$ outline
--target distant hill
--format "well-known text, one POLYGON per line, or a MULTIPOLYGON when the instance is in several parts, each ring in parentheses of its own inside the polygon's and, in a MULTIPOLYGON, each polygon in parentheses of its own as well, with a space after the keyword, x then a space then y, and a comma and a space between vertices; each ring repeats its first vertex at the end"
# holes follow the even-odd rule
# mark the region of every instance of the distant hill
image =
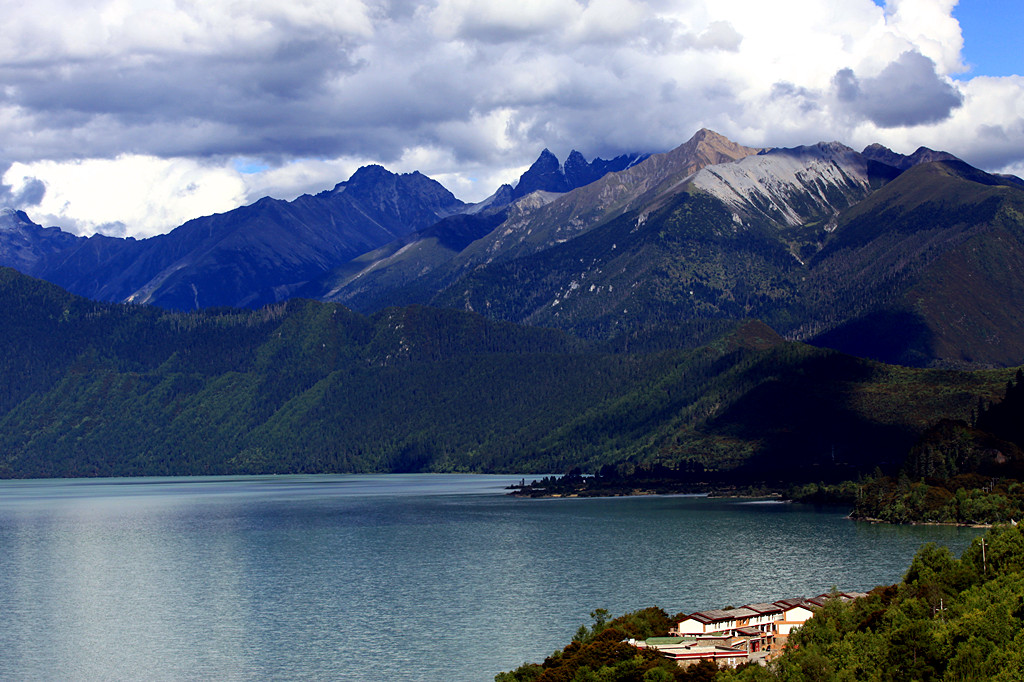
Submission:
POLYGON ((329 191, 287 202, 268 198, 222 214, 194 219, 167 234, 144 240, 122 239, 99 236, 83 238, 34 224, 25 214, 8 210, 0 218, 0 264, 48 280, 95 300, 144 303, 179 310, 224 306, 254 307, 292 297, 308 287, 310 282, 355 257, 457 216, 456 233, 479 216, 484 220, 517 197, 539 188, 551 192, 567 191, 643 160, 647 155, 635 154, 588 162, 574 150, 563 167, 547 149, 514 189, 506 186, 480 205, 465 205, 439 184, 417 172, 399 175, 378 166, 365 166, 329 191))
POLYGON ((561 332, 496 322, 472 313, 417 306, 387 309, 368 317, 334 304, 295 300, 254 310, 221 309, 186 313, 90 301, 6 268, 0 274, 0 477, 409 471, 547 472, 625 462, 700 462, 704 467, 735 470, 738 476, 793 480, 821 480, 899 463, 920 434, 940 416, 965 418, 981 396, 991 401, 1012 374, 1008 371, 973 373, 895 368, 783 340, 761 323, 744 323, 699 349, 616 352, 589 345, 561 332))

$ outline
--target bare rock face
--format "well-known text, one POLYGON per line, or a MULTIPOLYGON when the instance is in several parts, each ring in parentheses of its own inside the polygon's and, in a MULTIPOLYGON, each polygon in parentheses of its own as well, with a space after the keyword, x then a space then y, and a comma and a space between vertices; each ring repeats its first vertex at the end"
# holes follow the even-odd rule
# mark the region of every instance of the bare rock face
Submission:
POLYGON ((570 188, 567 179, 556 156, 547 149, 544 149, 537 160, 521 177, 513 192, 513 199, 517 199, 539 190, 554 192, 567 192, 570 188))
POLYGON ((548 149, 544 149, 536 161, 520 178, 512 193, 511 200, 514 201, 538 190, 555 193, 564 193, 591 184, 609 173, 621 171, 647 158, 648 154, 624 154, 609 160, 597 158, 589 163, 580 152, 573 150, 567 158, 564 167, 560 164, 556 156, 548 149))
POLYGON ((83 240, 83 238, 62 231, 57 228, 44 228, 32 222, 24 212, 2 207, 0 211, 0 266, 8 266, 28 275, 38 275, 49 258, 83 240))
POLYGON ((831 218, 840 211, 865 198, 871 191, 871 171, 867 159, 848 147, 833 142, 787 149, 776 149, 731 163, 708 166, 694 175, 691 181, 693 186, 717 197, 742 216, 790 226, 801 225, 815 218, 831 218))

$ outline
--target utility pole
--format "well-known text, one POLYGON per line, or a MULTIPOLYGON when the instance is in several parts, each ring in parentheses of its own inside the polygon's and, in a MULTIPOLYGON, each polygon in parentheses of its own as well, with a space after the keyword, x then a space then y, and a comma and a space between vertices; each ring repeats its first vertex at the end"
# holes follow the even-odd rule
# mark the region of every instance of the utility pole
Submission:
POLYGON ((985 548, 985 540, 986 539, 982 538, 981 543, 982 552, 983 556, 983 574, 987 574, 987 564, 985 548))

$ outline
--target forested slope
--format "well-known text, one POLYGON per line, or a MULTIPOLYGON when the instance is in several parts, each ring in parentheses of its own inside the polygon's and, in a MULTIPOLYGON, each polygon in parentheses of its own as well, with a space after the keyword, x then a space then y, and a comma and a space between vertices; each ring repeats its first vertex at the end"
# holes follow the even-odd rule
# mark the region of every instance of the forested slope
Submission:
POLYGON ((363 316, 338 305, 295 300, 253 311, 224 309, 190 313, 91 302, 10 270, 0 270, 0 317, 5 333, 0 341, 0 475, 17 477, 105 475, 406 471, 559 472, 578 467, 593 471, 606 464, 699 462, 707 469, 737 469, 747 475, 781 479, 826 478, 900 462, 919 434, 941 416, 966 417, 980 396, 992 400, 1012 375, 1011 370, 971 373, 894 368, 783 340, 762 323, 745 322, 700 348, 673 347, 670 335, 632 349, 588 345, 561 332, 492 321, 471 313, 415 306, 363 316))

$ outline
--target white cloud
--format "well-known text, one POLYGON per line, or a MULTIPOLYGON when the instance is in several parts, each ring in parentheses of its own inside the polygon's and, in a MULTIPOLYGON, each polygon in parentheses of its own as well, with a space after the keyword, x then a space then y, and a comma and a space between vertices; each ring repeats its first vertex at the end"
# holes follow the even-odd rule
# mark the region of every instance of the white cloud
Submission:
POLYGON ((333 160, 297 159, 275 168, 271 168, 258 172, 245 174, 242 178, 246 189, 246 203, 252 203, 264 196, 271 196, 276 199, 291 200, 302 194, 314 194, 334 186, 339 179, 348 177, 363 164, 358 160, 337 159, 333 160))
POLYGON ((939 122, 947 119, 953 110, 962 104, 964 98, 950 80, 937 75, 934 61, 916 52, 908 51, 886 66, 877 76, 859 79, 852 69, 842 69, 836 73, 832 82, 836 93, 838 110, 845 109, 870 120, 881 128, 889 128, 939 122))
POLYGON ((639 31, 643 31, 650 22, 649 11, 642 3, 631 0, 591 0, 574 18, 573 24, 568 27, 567 33, 571 40, 583 42, 605 42, 611 40, 629 40, 639 31))
POLYGON ((47 190, 40 206, 30 206, 40 185, 10 187, 6 201, 87 227, 122 221, 128 233, 148 234, 189 211, 207 212, 256 199, 261 192, 282 198, 332 187, 361 163, 376 162, 396 171, 418 170, 442 180, 463 200, 482 199, 548 147, 562 159, 574 147, 589 157, 670 149, 705 125, 746 144, 781 146, 836 139, 858 147, 877 140, 905 153, 920 145, 949 150, 980 166, 996 170, 1024 161, 1021 78, 950 80, 963 72, 961 32, 952 12, 956 0, 889 0, 886 10, 869 0, 791 0, 779 4, 756 0, 438 0, 430 4, 407 0, 178 0, 102 0, 87 7, 70 0, 42 0, 8 9, 0 33, 0 169, 18 163, 15 175, 38 178, 47 190), (130 176, 140 165, 163 171, 150 179, 145 202, 120 192, 100 203, 63 184, 77 178, 75 169, 87 164, 96 176, 130 176), (165 171, 183 163, 204 180, 203 200, 179 196, 194 177, 165 171), (267 166, 261 172, 240 174, 230 161, 243 157, 267 166))
POLYGON ((79 234, 87 235, 99 232, 113 236, 150 236, 164 232, 194 217, 228 210, 237 206, 244 197, 244 186, 236 172, 204 165, 188 159, 161 159, 149 156, 123 155, 111 160, 96 159, 67 163, 44 161, 26 164, 14 163, 4 175, 2 180, 16 194, 35 187, 36 194, 30 202, 33 219, 67 228, 79 234), (40 197, 39 189, 46 190, 40 197))
POLYGON ((573 0, 518 0, 514 2, 496 2, 492 0, 440 0, 431 15, 436 34, 443 39, 467 39, 501 43, 560 32, 563 27, 577 19, 582 12, 581 6, 573 0))
POLYGON ((994 172, 1002 174, 1013 175, 1024 180, 1024 162, 1018 162, 995 170, 994 172))
POLYGON ((141 62, 169 53, 184 53, 223 56, 227 54, 254 54, 262 50, 271 50, 295 38, 298 32, 365 38, 373 33, 372 10, 359 0, 291 0, 285 3, 268 0, 205 1, 201 0, 103 0, 86 4, 69 0, 36 0, 5 13, 7 20, 0 27, 0 59, 5 63, 24 63, 52 60, 124 59, 141 62))
POLYGON ((894 35, 904 40, 908 46, 935 62, 938 66, 940 73, 947 74, 958 73, 965 70, 961 55, 963 41, 959 25, 951 13, 959 0, 889 0, 887 5, 888 25, 894 35))
POLYGON ((978 77, 960 85, 964 95, 964 104, 947 119, 933 126, 911 128, 896 131, 897 135, 907 138, 914 144, 946 149, 972 164, 988 170, 997 170, 1012 164, 1024 162, 1024 76, 998 78, 978 77))

